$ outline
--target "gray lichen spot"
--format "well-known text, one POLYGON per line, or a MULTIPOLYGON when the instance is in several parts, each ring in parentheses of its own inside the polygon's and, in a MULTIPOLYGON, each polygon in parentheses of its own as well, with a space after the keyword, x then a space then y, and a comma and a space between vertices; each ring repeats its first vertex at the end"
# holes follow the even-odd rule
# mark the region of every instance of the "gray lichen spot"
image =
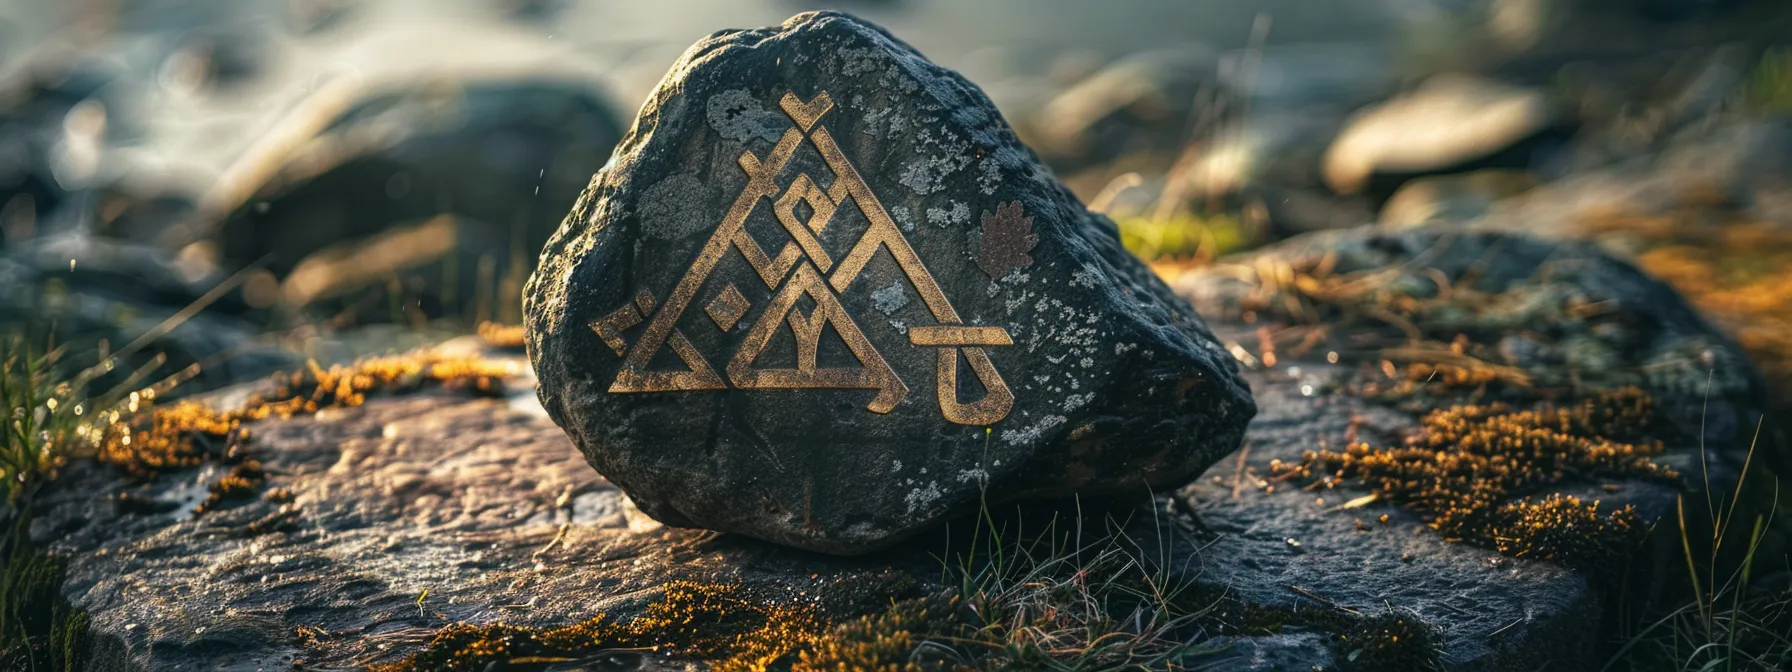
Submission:
POLYGON ((928 221, 943 228, 956 224, 964 224, 970 221, 970 210, 966 203, 958 201, 950 201, 948 208, 929 208, 927 212, 928 221))
POLYGON ((913 232, 915 228, 915 221, 910 211, 906 206, 899 205, 895 205, 890 208, 890 214, 904 232, 913 232))
POLYGON ((1078 271, 1073 271, 1070 283, 1073 286, 1080 286, 1094 289, 1097 285, 1097 280, 1100 276, 1101 271, 1092 264, 1085 263, 1078 271))
POLYGON ((981 193, 993 196, 1000 181, 999 165, 993 156, 986 156, 980 161, 978 181, 981 193))
POLYGON ((1032 426, 1022 429, 1012 429, 1003 431, 1001 437, 1003 441, 1012 444, 1034 443, 1044 437, 1045 433, 1051 429, 1068 422, 1064 416, 1052 415, 1044 418, 1032 426))
POLYGON ((695 176, 686 174, 673 174, 650 186, 643 194, 639 209, 644 234, 648 237, 663 240, 676 240, 708 228, 713 223, 705 219, 702 204, 709 202, 712 196, 711 189, 695 176))
POLYGON ((745 89, 729 89, 711 96, 707 104, 707 119, 710 126, 724 138, 741 142, 757 137, 768 142, 775 142, 790 124, 787 117, 767 109, 745 89))
POLYGON ((875 308, 886 315, 892 315, 908 304, 909 300, 908 294, 900 281, 893 281, 888 285, 873 292, 871 296, 875 308))
POLYGON ((948 151, 944 154, 931 157, 925 157, 912 161, 905 165, 899 181, 917 194, 923 196, 945 189, 944 180, 953 173, 965 167, 970 161, 969 157, 957 152, 948 151))

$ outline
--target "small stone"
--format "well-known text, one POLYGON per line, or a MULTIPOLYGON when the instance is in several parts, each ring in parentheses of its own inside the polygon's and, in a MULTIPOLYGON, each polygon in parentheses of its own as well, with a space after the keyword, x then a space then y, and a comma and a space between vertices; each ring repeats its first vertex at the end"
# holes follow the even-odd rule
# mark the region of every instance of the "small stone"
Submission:
POLYGON ((526 325, 543 405, 600 473, 626 491, 642 512, 666 524, 736 533, 841 555, 871 551, 984 504, 1018 498, 1145 494, 1147 489, 1180 486, 1237 445, 1256 407, 1231 358, 1187 305, 1121 246, 1113 222, 1087 211, 1026 148, 979 89, 871 24, 836 12, 801 14, 777 28, 718 32, 692 48, 660 85, 609 166, 599 172, 547 247, 525 294, 526 325), (711 192, 680 188, 676 227, 691 234, 665 236, 648 201, 680 176, 698 175, 711 192))
POLYGON ((1494 156, 1563 123, 1558 104, 1543 92, 1462 75, 1440 75, 1428 80, 1416 90, 1360 112, 1347 125, 1327 151, 1323 161, 1323 176, 1328 186, 1341 193, 1355 193, 1369 186, 1371 177, 1380 174, 1422 174, 1438 172, 1494 156))
POLYGON ((1416 226, 1434 222, 1465 222, 1477 219, 1491 210, 1498 201, 1522 193, 1536 183, 1535 177, 1520 171, 1487 170, 1464 174, 1421 178, 1402 185, 1383 206, 1380 215, 1380 225, 1393 228, 1416 226))

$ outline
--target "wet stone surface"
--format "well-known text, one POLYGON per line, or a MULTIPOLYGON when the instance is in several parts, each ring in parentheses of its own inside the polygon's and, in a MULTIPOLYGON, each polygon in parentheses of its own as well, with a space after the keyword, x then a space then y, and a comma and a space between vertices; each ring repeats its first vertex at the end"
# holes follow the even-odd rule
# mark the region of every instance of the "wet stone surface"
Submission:
POLYGON ((667 524, 732 532, 808 549, 847 554, 877 549, 987 500, 1069 495, 1133 495, 1184 481, 1235 448, 1255 407, 1233 364, 1192 310, 1120 246, 1113 223, 1087 211, 1022 144, 980 90, 873 26, 839 13, 797 15, 779 28, 719 32, 690 48, 649 100, 609 166, 598 174, 548 246, 525 294, 526 323, 543 405, 603 475, 632 495, 642 511, 667 524))

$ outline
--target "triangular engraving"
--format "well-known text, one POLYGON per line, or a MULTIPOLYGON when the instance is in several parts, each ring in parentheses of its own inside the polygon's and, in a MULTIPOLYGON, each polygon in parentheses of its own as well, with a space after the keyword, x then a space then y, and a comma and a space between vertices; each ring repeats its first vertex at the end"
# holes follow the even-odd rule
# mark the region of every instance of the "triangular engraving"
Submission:
POLYGON ((850 317, 833 293, 810 264, 800 264, 791 279, 782 288, 748 333, 746 340, 727 367, 730 381, 740 389, 827 388, 881 390, 866 408, 877 413, 888 413, 905 397, 908 390, 850 317), (788 369, 755 369, 753 365, 780 326, 787 323, 798 344, 796 367, 788 369), (824 327, 831 324, 863 367, 857 368, 817 368, 817 352, 824 327), (810 297, 817 306, 808 316, 802 316, 795 306, 802 296, 810 297))
MULTIPOLYGON (((737 159, 749 181, 670 295, 656 312, 649 294, 591 325, 595 331, 625 359, 610 392, 649 392, 726 389, 726 385, 675 325, 726 253, 735 248, 774 295, 726 366, 729 380, 738 389, 876 389, 867 410, 886 414, 900 404, 909 390, 848 314, 837 297, 851 286, 881 246, 892 256, 938 324, 909 328, 910 346, 939 348, 936 373, 938 402, 943 416, 952 423, 987 426, 1005 418, 1015 399, 984 348, 1013 345, 1009 334, 999 326, 967 326, 872 190, 819 121, 835 106, 823 91, 806 103, 786 92, 779 105, 798 127, 787 130, 764 159, 747 150, 737 159), (823 249, 817 237, 849 198, 870 224, 844 257, 836 260, 823 249), (773 213, 792 238, 771 258, 743 226, 760 199, 772 200, 773 213), (785 189, 778 186, 777 177, 806 139, 835 175, 825 192, 808 174, 798 174, 785 189), (797 365, 788 369, 760 369, 753 367, 775 333, 787 325, 797 342, 797 365), (845 342, 860 368, 820 368, 815 364, 820 336, 830 324, 845 342), (981 400, 962 404, 958 397, 958 359, 961 352, 986 393, 981 400), (669 345, 685 363, 689 371, 648 371, 655 353, 669 345), (647 320, 647 329, 627 351, 619 332, 647 320), (805 317, 796 306, 803 295, 813 300, 816 308, 805 317), (806 203, 812 212, 806 222, 796 215, 797 203, 806 203)), ((738 291, 705 308, 718 328, 727 331, 743 316, 738 291)))

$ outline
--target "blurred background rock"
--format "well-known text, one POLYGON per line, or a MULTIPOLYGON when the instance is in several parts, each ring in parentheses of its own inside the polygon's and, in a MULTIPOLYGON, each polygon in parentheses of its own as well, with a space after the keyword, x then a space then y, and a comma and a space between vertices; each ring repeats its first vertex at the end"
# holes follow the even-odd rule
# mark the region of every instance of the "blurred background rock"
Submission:
POLYGON ((1792 182, 1782 117, 1792 111, 1792 11, 1776 0, 1120 0, 861 0, 827 4, 780 0, 668 0, 650 3, 577 0, 0 0, 0 275, 0 319, 115 348, 146 333, 170 370, 202 363, 201 380, 220 384, 307 357, 335 360, 519 319, 519 292, 541 246, 680 50, 717 28, 773 24, 797 11, 828 6, 861 13, 983 86, 1024 138, 1087 203, 1115 218, 1129 247, 1167 273, 1301 232, 1363 225, 1404 226, 1443 221, 1606 239, 1635 256, 1656 248, 1662 237, 1610 222, 1670 218, 1746 223, 1777 234, 1792 222, 1792 182))

